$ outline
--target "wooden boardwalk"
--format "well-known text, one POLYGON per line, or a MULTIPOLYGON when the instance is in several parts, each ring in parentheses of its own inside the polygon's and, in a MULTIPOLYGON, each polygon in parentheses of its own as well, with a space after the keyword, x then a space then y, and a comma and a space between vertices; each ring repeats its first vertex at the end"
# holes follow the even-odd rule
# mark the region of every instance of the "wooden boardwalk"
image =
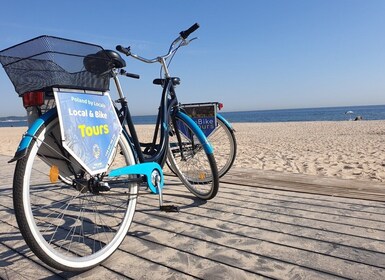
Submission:
POLYGON ((180 213, 165 213, 158 210, 158 197, 143 190, 131 228, 120 248, 112 257, 100 266, 81 274, 64 273, 50 268, 36 258, 26 245, 19 232, 13 213, 11 188, 14 164, 6 164, 10 157, 0 156, 1 167, 0 186, 0 279, 179 279, 353 279, 385 279, 385 185, 299 175, 284 175, 280 173, 234 170, 222 180, 220 191, 215 199, 206 202, 196 199, 173 177, 167 177, 164 198, 165 202, 179 205, 180 213))

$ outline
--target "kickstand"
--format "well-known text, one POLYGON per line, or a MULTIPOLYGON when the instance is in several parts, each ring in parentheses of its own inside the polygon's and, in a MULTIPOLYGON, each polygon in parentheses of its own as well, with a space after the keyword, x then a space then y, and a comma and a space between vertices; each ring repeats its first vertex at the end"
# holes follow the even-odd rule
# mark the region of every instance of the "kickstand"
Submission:
POLYGON ((169 212, 179 212, 179 207, 178 207, 174 205, 163 205, 163 198, 161 186, 160 188, 158 184, 156 184, 157 190, 158 188, 159 198, 159 207, 160 211, 169 212))

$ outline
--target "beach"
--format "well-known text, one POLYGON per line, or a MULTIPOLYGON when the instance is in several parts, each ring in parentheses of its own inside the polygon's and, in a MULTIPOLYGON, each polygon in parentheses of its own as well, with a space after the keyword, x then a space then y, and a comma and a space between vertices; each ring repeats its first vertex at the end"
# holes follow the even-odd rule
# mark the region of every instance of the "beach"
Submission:
MULTIPOLYGON (((180 213, 159 211, 159 198, 141 185, 134 219, 127 235, 114 254, 102 265, 80 274, 63 272, 49 268, 32 253, 25 243, 19 231, 14 212, 12 180, 14 164, 6 164, 7 160, 12 157, 26 128, 0 128, 0 155, 3 169, 1 175, 0 218, 2 238, 0 245, 0 253, 3 257, 0 272, 0 279, 40 279, 44 278, 87 279, 249 279, 267 278, 272 279, 385 279, 384 206, 385 197, 383 156, 384 151, 385 121, 337 122, 257 123, 233 123, 238 144, 238 155, 230 175, 221 179, 220 190, 214 199, 207 201, 199 200, 184 187, 176 177, 166 176, 163 198, 166 205, 180 206, 180 213), (335 178, 355 179, 341 180, 335 178)), ((77 197, 92 204, 98 200, 88 194, 68 196, 66 191, 73 189, 60 184, 58 190, 39 187, 30 196, 43 204, 34 205, 45 214, 51 203, 53 213, 67 213, 67 208, 56 205, 73 197, 68 203, 70 215, 47 215, 51 221, 57 216, 63 229, 76 229, 80 219, 89 212, 83 209, 75 214, 77 197)), ((141 138, 151 140, 153 125, 140 125, 136 127, 141 138)), ((111 211, 100 211, 95 217, 103 216, 99 221, 116 223, 115 213, 111 211)), ((110 201, 101 196, 103 206, 110 201)), ((39 169, 34 170, 40 176, 39 169)), ((85 224, 91 224, 85 218, 85 224)))
POLYGON ((235 166, 239 167, 266 170, 272 170, 289 173, 296 173, 335 177, 346 179, 368 180, 379 182, 385 182, 385 121, 341 121, 339 122, 303 122, 281 123, 254 123, 234 124, 238 145, 238 153, 235 166))
MULTIPOLYGON (((341 121, 337 122, 287 122, 265 123, 233 123, 237 142, 237 157, 233 166, 244 169, 267 170, 288 173, 295 173, 334 177, 345 179, 364 180, 379 182, 385 182, 385 121, 341 121)), ((26 127, 14 127, 10 128, 0 128, 0 154, 10 156, 14 155, 22 134, 26 131, 26 127)), ((137 125, 138 136, 145 141, 151 141, 153 125, 137 125)))

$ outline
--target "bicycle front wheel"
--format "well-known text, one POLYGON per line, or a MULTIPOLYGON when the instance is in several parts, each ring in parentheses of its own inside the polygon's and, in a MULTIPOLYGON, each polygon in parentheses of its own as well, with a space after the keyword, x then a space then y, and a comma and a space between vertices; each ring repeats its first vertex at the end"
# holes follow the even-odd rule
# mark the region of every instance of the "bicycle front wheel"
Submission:
MULTIPOLYGON (((237 146, 236 140, 233 129, 225 123, 222 119, 217 116, 217 127, 207 138, 210 143, 214 149, 215 158, 217 166, 219 178, 223 177, 229 170, 232 166, 236 158, 237 146)), ((176 175, 177 174, 173 167, 167 159, 167 164, 170 170, 176 175)), ((174 142, 174 147, 176 146, 174 142)))
POLYGON ((232 166, 235 160, 236 155, 237 147, 236 139, 232 128, 226 125, 224 121, 217 117, 217 122, 218 124, 216 128, 207 138, 210 143, 214 149, 214 153, 217 165, 219 177, 224 176, 232 166))
MULTIPOLYGON (((34 253, 46 264, 63 271, 84 271, 97 265, 110 256, 118 247, 126 235, 133 218, 136 205, 138 190, 137 184, 128 177, 111 180, 102 179, 100 184, 92 184, 95 177, 90 176, 73 157, 64 150, 61 144, 60 127, 57 117, 45 123, 37 132, 28 149, 27 155, 17 162, 14 177, 13 195, 14 201, 14 209, 19 227, 24 239, 34 253)), ((112 162, 109 169, 135 164, 131 147, 125 138, 121 136, 112 162)))
POLYGON ((206 153, 201 142, 197 136, 198 131, 178 115, 177 114, 175 121, 176 127, 171 127, 169 139, 169 147, 167 157, 171 168, 177 175, 189 191, 199 198, 207 200, 214 198, 218 192, 219 182, 218 172, 214 156, 213 154, 206 153), (180 135, 180 139, 178 139, 178 134, 180 135))

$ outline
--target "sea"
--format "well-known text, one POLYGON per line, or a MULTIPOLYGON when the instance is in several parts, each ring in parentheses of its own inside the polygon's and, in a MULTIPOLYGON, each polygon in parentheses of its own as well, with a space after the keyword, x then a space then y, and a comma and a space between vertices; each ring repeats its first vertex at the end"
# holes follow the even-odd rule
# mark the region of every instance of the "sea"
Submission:
MULTIPOLYGON (((385 120, 385 105, 371 105, 369 106, 330 107, 316 108, 288 109, 270 110, 239 111, 241 112, 223 112, 219 111, 219 113, 231 123, 244 122, 294 122, 317 121, 343 121, 359 119, 368 120, 385 120)), ((0 117, 0 127, 14 127, 27 126, 27 121, 26 117, 14 116, 10 116, 6 117, 0 117)), ((133 116, 133 120, 135 124, 155 124, 156 120, 156 115, 149 115, 147 116, 133 116)))

